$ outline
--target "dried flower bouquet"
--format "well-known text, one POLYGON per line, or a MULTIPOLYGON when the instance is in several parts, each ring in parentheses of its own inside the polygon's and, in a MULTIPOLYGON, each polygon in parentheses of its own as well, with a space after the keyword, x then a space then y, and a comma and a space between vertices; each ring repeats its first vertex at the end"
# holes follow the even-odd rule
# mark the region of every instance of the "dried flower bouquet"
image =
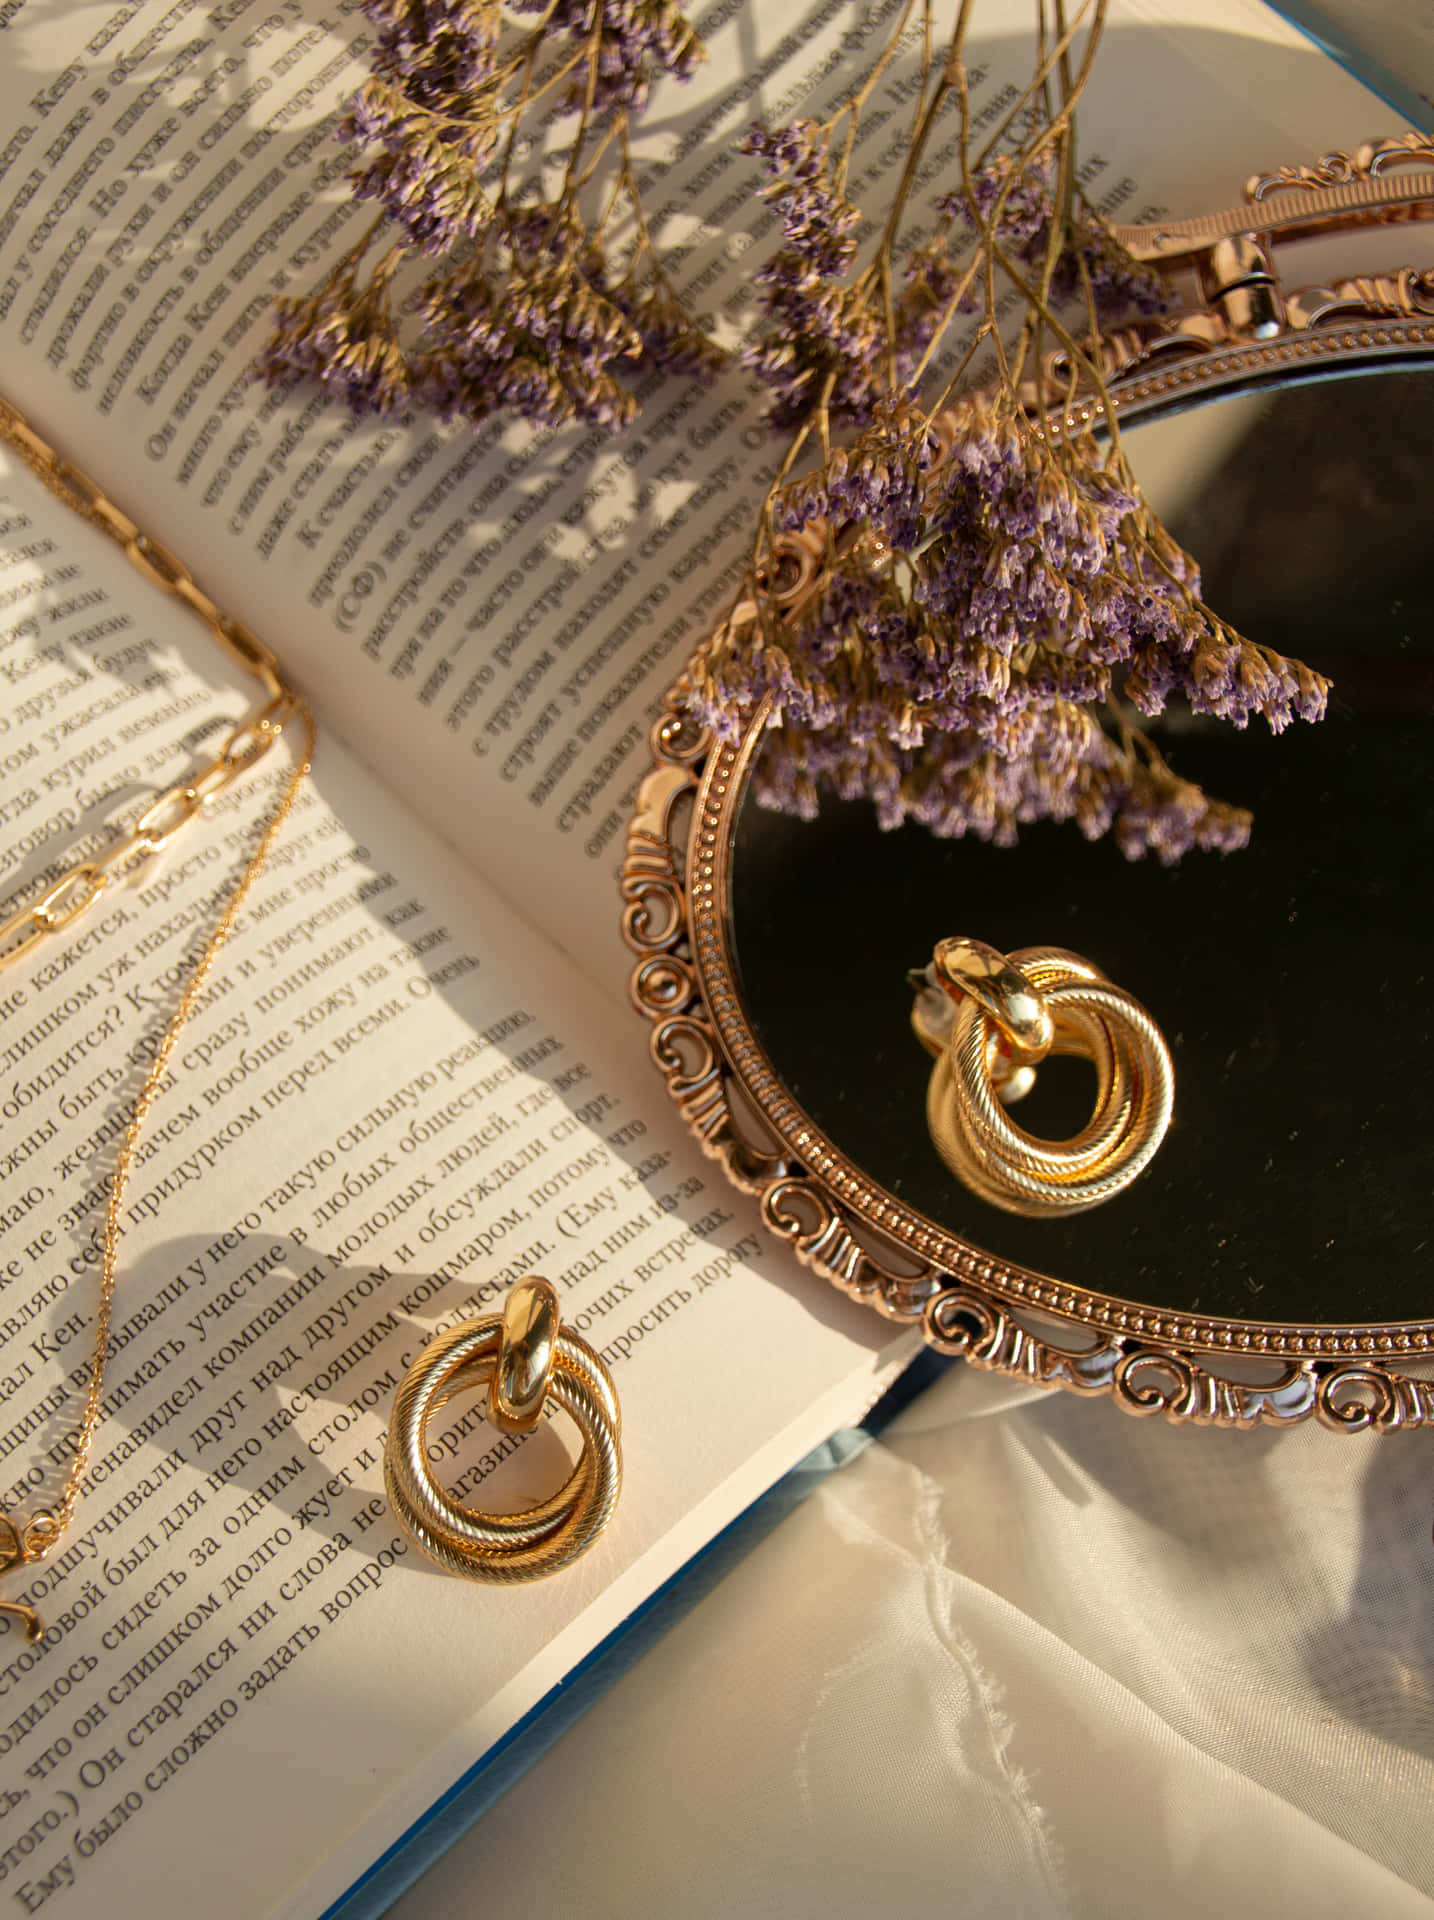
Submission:
POLYGON ((1124 853, 1173 861, 1193 847, 1231 850, 1247 841, 1251 818, 1174 774, 1138 723, 1178 695, 1194 711, 1245 726, 1256 713, 1274 730, 1324 714, 1328 684, 1309 668, 1244 639, 1200 599, 1198 567, 1158 522, 1136 486, 1110 409, 1106 434, 1063 435, 1046 383, 1048 363, 1065 367, 1067 406, 1079 391, 1105 402, 1097 339, 1117 317, 1159 310, 1165 289, 1117 248, 1076 189, 1075 109, 1099 44, 1104 0, 1068 16, 1062 0, 1038 0, 1036 72, 982 151, 975 151, 965 50, 972 4, 963 0, 944 48, 936 45, 934 0, 909 0, 875 69, 828 121, 752 131, 784 229, 784 244, 763 271, 765 326, 745 359, 772 392, 770 419, 791 438, 760 519, 737 605, 699 651, 684 684, 692 711, 728 738, 767 700, 771 729, 755 778, 763 802, 810 818, 822 793, 873 800, 884 826, 915 819, 937 834, 1011 843, 1023 822, 1073 819, 1091 839, 1112 829, 1124 853), (912 36, 920 46, 920 81, 903 175, 864 264, 857 257, 861 212, 846 199, 847 171, 862 112, 882 72, 912 36), (909 235, 913 182, 939 116, 961 116, 961 184, 938 202, 935 228, 909 235), (1012 346, 998 328, 998 296, 1013 288, 1026 317, 1012 346), (976 395, 966 389, 981 349, 995 357, 994 380, 976 395), (979 316, 964 351, 943 361, 962 313, 979 316))

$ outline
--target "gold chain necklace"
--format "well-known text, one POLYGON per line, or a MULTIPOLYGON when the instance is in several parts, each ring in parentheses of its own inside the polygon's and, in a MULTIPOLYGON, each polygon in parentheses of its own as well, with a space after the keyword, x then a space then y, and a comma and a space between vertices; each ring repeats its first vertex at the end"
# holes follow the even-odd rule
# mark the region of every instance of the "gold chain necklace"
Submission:
MULTIPOLYGON (((61 933, 204 813, 217 796, 260 761, 287 728, 299 728, 300 753, 249 859, 233 886, 165 1028, 132 1109, 112 1170, 102 1238, 102 1262, 88 1390, 69 1469, 56 1501, 20 1520, 0 1511, 0 1574, 42 1559, 56 1546, 73 1519, 100 1418, 116 1277, 122 1205, 139 1136, 161 1086, 175 1045, 311 768, 316 729, 309 705, 285 680, 274 654, 243 626, 222 613, 175 556, 142 533, 87 475, 67 462, 0 395, 0 439, 51 491, 117 544, 144 577, 179 599, 203 620, 214 638, 262 686, 266 704, 230 732, 217 756, 191 779, 159 796, 136 818, 104 857, 73 864, 37 900, 0 923, 0 971, 12 966, 49 938, 61 933)), ((42 1636, 35 1609, 22 1602, 0 1601, 0 1612, 18 1615, 31 1642, 42 1636)))

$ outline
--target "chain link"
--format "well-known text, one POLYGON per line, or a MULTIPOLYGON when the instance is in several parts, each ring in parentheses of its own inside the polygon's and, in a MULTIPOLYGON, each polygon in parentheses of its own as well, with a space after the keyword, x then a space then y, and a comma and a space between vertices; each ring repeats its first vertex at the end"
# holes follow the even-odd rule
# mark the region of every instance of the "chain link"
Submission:
MULTIPOLYGON (((231 729, 217 755, 194 775, 151 801, 103 856, 79 861, 51 881, 39 899, 0 923, 0 973, 21 961, 47 940, 62 934, 116 884, 130 877, 205 813, 217 797, 258 763, 287 729, 296 726, 300 740, 288 779, 270 809, 262 835, 233 886, 162 1034, 126 1125, 112 1174, 103 1230, 103 1256, 88 1385, 71 1463, 58 1499, 19 1524, 0 1513, 0 1573, 42 1558, 56 1546, 73 1518, 101 1413, 124 1195, 145 1118, 159 1093, 174 1047, 309 772, 314 744, 314 720, 305 700, 285 683, 275 656, 248 629, 221 612, 175 555, 145 535, 87 474, 67 463, 0 395, 0 442, 15 452, 49 489, 120 546, 141 574, 195 611, 224 650, 263 685, 265 704, 231 729)), ((32 1642, 42 1631, 34 1609, 24 1602, 0 1601, 0 1612, 20 1617, 32 1642)))
POLYGON ((279 699, 286 691, 278 661, 270 649, 247 628, 223 612, 195 581, 183 561, 145 534, 125 512, 107 497, 97 482, 58 454, 7 399, 0 395, 0 440, 22 459, 46 486, 123 549, 130 562, 153 584, 183 600, 207 625, 213 637, 240 667, 260 680, 270 701, 279 699))
POLYGON ((44 940, 65 930, 117 883, 127 880, 205 812, 214 799, 266 754, 298 711, 297 697, 285 684, 275 656, 254 634, 222 611, 198 585, 179 557, 141 531, 88 474, 63 459, 6 399, 0 396, 0 439, 53 492, 119 546, 142 576, 192 609, 229 656, 263 685, 267 703, 231 730, 214 760, 151 802, 109 851, 81 860, 54 878, 41 899, 0 920, 0 973, 26 959, 44 940))
POLYGON ((127 828, 125 837, 101 856, 76 863, 53 881, 41 898, 0 921, 0 973, 26 957, 49 936, 61 932, 92 907, 113 884, 130 879, 135 870, 163 850, 213 803, 235 780, 251 769, 278 739, 297 711, 296 697, 286 690, 231 731, 217 755, 202 770, 154 799, 127 828))

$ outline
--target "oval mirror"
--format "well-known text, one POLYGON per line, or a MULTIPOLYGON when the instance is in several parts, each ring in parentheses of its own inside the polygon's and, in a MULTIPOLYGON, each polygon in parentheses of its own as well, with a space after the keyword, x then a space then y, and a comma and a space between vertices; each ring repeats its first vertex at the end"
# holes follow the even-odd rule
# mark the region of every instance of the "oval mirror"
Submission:
MULTIPOLYGON (((1157 735, 1175 770, 1255 813, 1251 846, 1232 856, 1191 853, 1176 867, 1126 860, 1109 840, 1087 845, 1072 825, 1028 827, 1012 850, 879 828, 868 804, 827 801, 809 822, 761 806, 763 726, 720 748, 670 714, 656 730, 658 766, 643 793, 625 872, 637 1002, 654 1022, 653 1050, 698 1130, 809 1264, 892 1315, 920 1317, 932 1343, 981 1363, 1081 1391, 1113 1391, 1130 1410, 1243 1426, 1318 1416, 1337 1427, 1390 1429, 1434 1418, 1417 1357, 1434 1351, 1434 1312, 1426 1282, 1434 1238, 1434 1020, 1426 990, 1427 883, 1434 805, 1427 774, 1434 709, 1434 599, 1425 558, 1431 515, 1422 481, 1434 424, 1434 336, 1408 274, 1281 293, 1257 310, 1219 301, 1112 349, 1130 360, 1111 387, 1127 452, 1152 506, 1202 566, 1205 599, 1252 639, 1309 661, 1335 681, 1327 720, 1281 738, 1173 716, 1157 735), (1175 1063, 1176 1120, 1157 1157, 1126 1193, 1071 1219, 1023 1219, 982 1202, 947 1169, 926 1128, 928 1057, 911 1034, 909 973, 952 933, 1001 947, 1073 947, 1141 1000, 1162 1027, 1175 1063)), ((1044 1065, 1019 1124, 1051 1140, 1072 1134, 1090 1113, 1091 1068, 1069 1059, 1044 1065)))

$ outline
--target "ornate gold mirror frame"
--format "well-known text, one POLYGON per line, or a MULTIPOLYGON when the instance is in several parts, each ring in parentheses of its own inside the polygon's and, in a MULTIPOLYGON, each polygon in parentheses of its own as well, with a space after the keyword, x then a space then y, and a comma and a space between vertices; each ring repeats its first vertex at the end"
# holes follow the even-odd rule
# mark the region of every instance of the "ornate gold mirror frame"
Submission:
MULTIPOLYGON (((1077 1287, 996 1257, 927 1218, 872 1182, 790 1097, 754 1031, 739 988, 728 913, 736 811, 765 725, 765 707, 735 744, 719 742, 684 716, 675 693, 651 732, 653 766, 640 787, 622 874, 625 938, 638 957, 630 979, 633 1003, 650 1024, 649 1050, 687 1122, 737 1187, 757 1198, 766 1225, 818 1274, 892 1319, 912 1322, 935 1349, 992 1370, 1086 1395, 1111 1394, 1129 1413, 1238 1428, 1291 1424, 1313 1416, 1334 1430, 1391 1432, 1434 1423, 1434 1378, 1422 1378, 1419 1361, 1434 1362, 1434 1320, 1385 1324, 1270 1324, 1155 1308, 1077 1287)), ((1217 394, 1344 368, 1406 366, 1434 356, 1434 269, 1408 268, 1286 290, 1272 260, 1277 241, 1434 217, 1434 143, 1412 135, 1251 180, 1241 206, 1209 218, 1116 232, 1138 257, 1193 269, 1199 295, 1184 311, 1112 334, 1101 345, 1111 398, 1122 424, 1217 394)), ((776 602, 792 609, 811 591, 816 565, 812 541, 790 535, 776 602)), ((1067 368, 1053 357, 1044 405, 1070 392, 1067 368)), ((1097 407, 1079 402, 1058 416, 1069 431, 1089 425, 1097 407)))

